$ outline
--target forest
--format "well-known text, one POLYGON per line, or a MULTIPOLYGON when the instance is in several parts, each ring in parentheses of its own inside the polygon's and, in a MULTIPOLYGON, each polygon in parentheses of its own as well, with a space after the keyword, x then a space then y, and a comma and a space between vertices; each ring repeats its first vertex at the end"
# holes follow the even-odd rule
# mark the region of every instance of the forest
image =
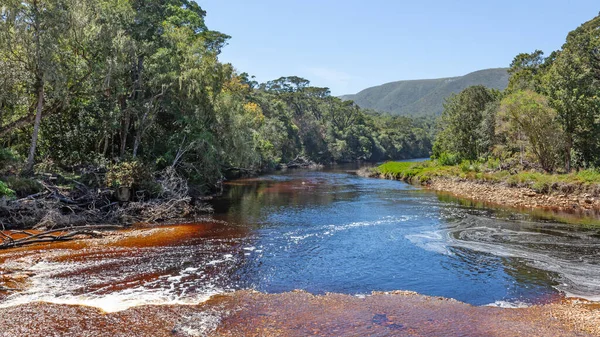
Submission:
POLYGON ((395 117, 361 109, 352 102, 332 96, 328 88, 313 87, 307 79, 289 76, 258 84, 248 73, 237 70, 234 65, 220 62, 218 57, 230 37, 205 26, 206 13, 196 2, 189 0, 38 0, 26 1, 4 0, 0 15, 0 195, 21 198, 43 190, 37 182, 45 176, 58 174, 76 181, 83 180, 88 187, 127 188, 145 191, 145 198, 163 193, 157 183, 166 172, 182 179, 200 193, 212 192, 224 179, 263 172, 291 163, 329 164, 356 161, 378 161, 429 156, 435 127, 434 118, 395 117), (93 173, 94 179, 85 179, 93 173))
MULTIPOLYGON (((63 207, 59 213, 115 212, 111 217, 97 217, 103 224, 125 216, 115 210, 125 201, 188 200, 219 190, 224 180, 266 172, 279 168, 363 161, 376 162, 433 156, 437 165, 485 166, 487 170, 516 173, 529 170, 548 173, 597 170, 600 162, 600 16, 570 32, 562 48, 546 56, 540 50, 517 55, 510 65, 508 89, 502 91, 474 85, 447 98, 440 118, 396 116, 361 108, 351 101, 332 96, 328 88, 312 86, 309 80, 295 76, 285 76, 263 83, 231 64, 219 62, 220 51, 228 45, 229 35, 209 29, 205 23, 206 13, 194 0, 40 0, 28 1, 4 0, 0 13, 0 180, 0 214, 11 224, 31 225, 45 218, 56 205, 28 205, 30 199, 60 202, 63 207)), ((161 218, 170 216, 153 210, 151 216, 140 216, 127 222, 161 218)), ((68 222, 85 222, 86 216, 68 222)))
POLYGON ((600 166, 600 16, 597 16, 569 33, 562 48, 545 56, 541 50, 517 55, 510 65, 509 72, 510 76, 508 88, 502 92, 479 86, 471 87, 447 99, 438 127, 439 131, 433 147, 433 157, 443 164, 454 165, 464 162, 489 163, 499 169, 519 171, 532 170, 548 173, 566 173, 583 170, 597 171, 600 166))

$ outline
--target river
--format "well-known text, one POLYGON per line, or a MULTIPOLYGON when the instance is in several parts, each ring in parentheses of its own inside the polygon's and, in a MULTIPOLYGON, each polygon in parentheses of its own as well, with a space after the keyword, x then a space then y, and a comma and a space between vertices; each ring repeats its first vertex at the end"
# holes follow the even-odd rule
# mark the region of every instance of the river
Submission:
POLYGON ((201 302, 216 294, 248 289, 266 293, 281 293, 299 289, 315 294, 338 293, 363 296, 375 291, 411 290, 425 295, 447 297, 475 305, 519 307, 556 301, 566 295, 595 299, 600 297, 600 230, 593 226, 576 226, 559 222, 549 216, 491 207, 475 207, 453 198, 396 181, 362 178, 339 168, 315 171, 293 171, 228 182, 223 196, 214 200, 214 214, 196 223, 165 226, 141 226, 135 234, 110 237, 98 243, 94 240, 62 243, 11 250, 0 254, 0 285, 23 288, 20 292, 0 293, 0 308, 40 301, 62 304, 83 304, 114 312, 145 304, 187 304, 201 302))

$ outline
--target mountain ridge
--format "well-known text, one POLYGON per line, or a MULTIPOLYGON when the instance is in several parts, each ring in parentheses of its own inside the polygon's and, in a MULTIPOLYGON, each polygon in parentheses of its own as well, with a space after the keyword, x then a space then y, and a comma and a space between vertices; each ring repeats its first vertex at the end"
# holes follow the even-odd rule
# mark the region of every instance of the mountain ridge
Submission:
POLYGON ((344 100, 352 100, 360 107, 398 115, 416 116, 437 115, 442 113, 444 100, 452 94, 457 93, 472 85, 483 85, 487 87, 502 90, 508 86, 508 68, 491 68, 472 72, 462 76, 440 78, 436 79, 404 80, 385 83, 377 86, 367 88, 355 94, 339 96, 344 100))

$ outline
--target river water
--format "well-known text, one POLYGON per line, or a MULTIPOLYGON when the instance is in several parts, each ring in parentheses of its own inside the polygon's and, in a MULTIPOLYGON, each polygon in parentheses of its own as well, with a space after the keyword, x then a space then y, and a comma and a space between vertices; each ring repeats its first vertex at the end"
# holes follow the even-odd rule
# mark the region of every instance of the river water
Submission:
POLYGON ((0 293, 0 307, 39 301, 97 306, 110 312, 144 304, 197 303, 215 294, 243 289, 252 289, 268 293, 279 293, 299 289, 318 294, 332 292, 363 296, 375 291, 410 290, 426 295, 448 297, 476 305, 521 306, 555 301, 565 295, 597 299, 600 295, 600 230, 591 226, 583 227, 557 222, 550 216, 533 215, 512 210, 471 206, 459 200, 396 181, 362 178, 339 169, 321 171, 295 171, 229 182, 223 196, 214 200, 215 213, 205 220, 192 224, 141 228, 136 234, 117 236, 111 241, 83 241, 17 249, 0 254, 0 286, 21 287, 22 291, 0 293))

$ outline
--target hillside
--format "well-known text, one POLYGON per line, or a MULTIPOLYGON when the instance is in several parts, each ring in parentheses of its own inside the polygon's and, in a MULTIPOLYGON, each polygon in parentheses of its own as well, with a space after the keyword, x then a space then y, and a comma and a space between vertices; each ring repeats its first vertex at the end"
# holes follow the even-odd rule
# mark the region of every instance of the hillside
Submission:
POLYGON ((477 71, 463 76, 437 79, 417 80, 400 81, 387 83, 382 85, 365 89, 356 94, 341 96, 345 100, 354 100, 360 107, 385 112, 389 112, 396 115, 410 115, 419 116, 435 114, 441 114, 445 98, 466 88, 473 85, 483 85, 490 88, 505 89, 509 78, 506 68, 498 68, 477 71))

